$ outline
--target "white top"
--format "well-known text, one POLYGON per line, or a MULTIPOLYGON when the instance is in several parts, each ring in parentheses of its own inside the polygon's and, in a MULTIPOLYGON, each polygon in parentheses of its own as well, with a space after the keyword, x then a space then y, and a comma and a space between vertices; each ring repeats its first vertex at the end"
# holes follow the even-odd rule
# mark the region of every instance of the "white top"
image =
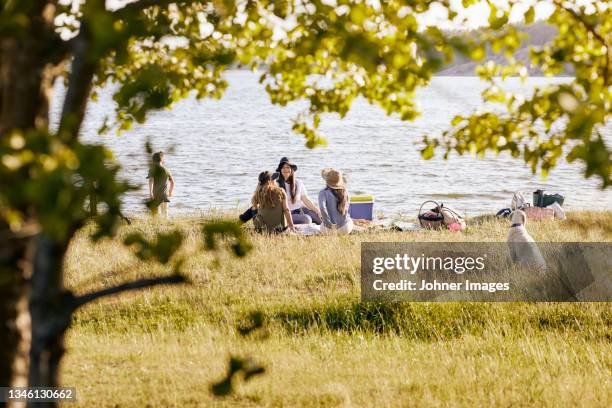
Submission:
POLYGON ((287 183, 285 183, 285 188, 287 199, 287 204, 290 211, 296 210, 302 208, 304 205, 302 198, 303 197, 309 198, 304 185, 302 181, 298 179, 294 179, 296 184, 296 193, 295 202, 292 202, 291 198, 290 185, 287 183))

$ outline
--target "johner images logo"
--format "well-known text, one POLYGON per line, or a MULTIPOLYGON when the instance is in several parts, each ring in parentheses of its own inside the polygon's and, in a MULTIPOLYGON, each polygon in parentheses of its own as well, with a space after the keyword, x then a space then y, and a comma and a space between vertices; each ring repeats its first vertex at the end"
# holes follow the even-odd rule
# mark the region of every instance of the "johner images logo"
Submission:
POLYGON ((608 243, 529 243, 523 248, 509 248, 506 243, 468 243, 464 242, 436 243, 362 243, 361 262, 361 296, 363 301, 568 301, 612 301, 612 276, 610 272, 610 260, 612 256, 612 246, 608 243), (517 250, 527 253, 536 253, 539 255, 525 261, 512 255, 517 250))

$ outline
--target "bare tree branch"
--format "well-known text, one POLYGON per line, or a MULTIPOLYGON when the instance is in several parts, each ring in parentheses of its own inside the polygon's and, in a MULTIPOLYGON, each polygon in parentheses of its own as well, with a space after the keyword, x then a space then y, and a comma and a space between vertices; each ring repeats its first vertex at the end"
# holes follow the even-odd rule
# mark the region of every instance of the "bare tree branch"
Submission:
POLYGON ((143 279, 131 282, 84 295, 76 297, 72 300, 73 308, 75 309, 99 298, 128 291, 165 284, 178 284, 187 282, 186 278, 181 275, 173 275, 159 278, 147 279, 143 279))

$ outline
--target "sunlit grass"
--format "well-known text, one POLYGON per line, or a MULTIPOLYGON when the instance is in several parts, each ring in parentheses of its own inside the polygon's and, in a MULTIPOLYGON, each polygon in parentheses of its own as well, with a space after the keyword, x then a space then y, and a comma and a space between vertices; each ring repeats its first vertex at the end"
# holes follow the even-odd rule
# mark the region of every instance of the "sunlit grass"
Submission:
MULTIPOLYGON (((136 229, 147 232, 180 227, 188 237, 182 254, 189 254, 184 269, 192 284, 151 289, 99 301, 78 312, 67 339, 68 353, 64 362, 63 384, 77 387, 78 406, 380 406, 611 406, 612 400, 610 373, 612 366, 612 307, 605 303, 558 304, 496 303, 463 303, 441 304, 421 303, 371 304, 359 302, 360 243, 376 241, 505 241, 509 222, 490 218, 472 220, 466 233, 374 231, 347 237, 276 237, 250 236, 255 248, 244 260, 221 254, 216 266, 214 255, 197 250, 201 237, 198 227, 203 219, 188 217, 166 221, 139 220, 121 230, 120 236, 136 229), (244 384, 239 382, 236 394, 223 400, 213 398, 208 385, 224 376, 229 355, 251 356, 266 366, 268 372, 244 384), (255 310, 265 314, 265 330, 252 338, 242 338, 235 330, 255 310)), ((94 247, 83 233, 72 243, 67 262, 67 286, 78 294, 139 278, 168 273, 163 268, 140 263, 117 241, 106 241, 94 247)), ((610 241, 612 237, 612 212, 575 212, 565 221, 530 223, 527 227, 537 241, 610 241)))

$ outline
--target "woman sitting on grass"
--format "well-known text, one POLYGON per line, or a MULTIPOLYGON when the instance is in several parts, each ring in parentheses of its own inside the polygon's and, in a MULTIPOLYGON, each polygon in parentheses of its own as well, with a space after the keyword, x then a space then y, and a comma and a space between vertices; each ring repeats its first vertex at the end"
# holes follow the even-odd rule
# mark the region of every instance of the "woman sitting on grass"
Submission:
POLYGON ((283 188, 286 194, 288 203, 287 204, 291 213, 294 224, 307 224, 314 223, 320 226, 321 222, 321 214, 318 208, 313 204, 308 195, 303 182, 296 177, 295 173, 297 169, 297 165, 291 163, 287 157, 282 157, 276 171, 279 175, 277 182, 280 187, 283 188))
POLYGON ((253 221, 257 232, 278 233, 282 232, 286 229, 285 222, 285 218, 290 231, 294 231, 294 227, 287 203, 285 191, 276 185, 269 171, 265 171, 259 174, 259 182, 252 199, 252 208, 258 211, 253 221))
POLYGON ((348 212, 349 204, 349 195, 341 172, 331 168, 326 168, 322 170, 322 176, 326 183, 326 187, 319 192, 318 200, 323 222, 321 226, 321 232, 328 233, 335 231, 341 234, 349 234, 353 229, 353 222, 348 212))

